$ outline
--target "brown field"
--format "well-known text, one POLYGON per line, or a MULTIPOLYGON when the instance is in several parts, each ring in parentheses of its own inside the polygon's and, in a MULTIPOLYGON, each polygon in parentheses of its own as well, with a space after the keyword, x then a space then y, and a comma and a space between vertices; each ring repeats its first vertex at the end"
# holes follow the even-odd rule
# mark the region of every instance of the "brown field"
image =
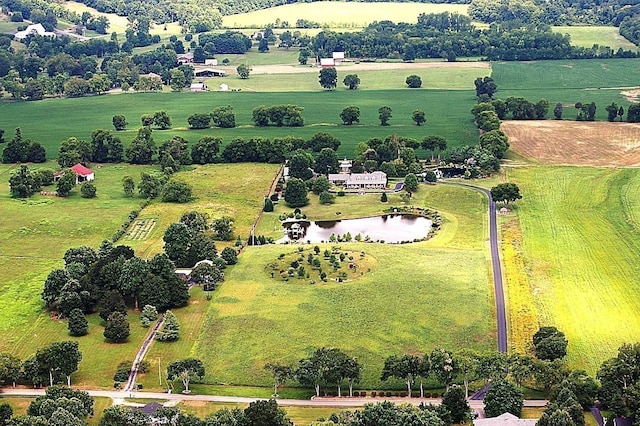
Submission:
POLYGON ((569 165, 621 167, 640 166, 640 126, 630 123, 582 122, 545 120, 543 121, 506 121, 502 123, 501 129, 507 134, 511 148, 514 152, 532 161, 547 165, 569 165))

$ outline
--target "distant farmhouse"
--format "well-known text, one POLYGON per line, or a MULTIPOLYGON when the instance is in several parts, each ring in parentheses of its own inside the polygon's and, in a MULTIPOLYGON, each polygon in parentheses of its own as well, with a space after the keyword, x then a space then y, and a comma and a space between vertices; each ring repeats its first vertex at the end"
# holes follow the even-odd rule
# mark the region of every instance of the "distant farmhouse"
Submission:
POLYGON ((36 35, 44 37, 56 37, 56 34, 53 32, 47 32, 41 23, 37 23, 39 24, 34 24, 30 25, 24 30, 18 32, 14 34, 14 38, 19 41, 23 41, 25 39, 30 35, 36 35))
POLYGON ((384 189, 387 184, 387 174, 381 171, 376 171, 372 173, 351 173, 352 161, 345 159, 339 163, 340 173, 327 175, 331 184, 338 186, 342 186, 346 189, 356 189, 360 190, 365 189, 384 189))

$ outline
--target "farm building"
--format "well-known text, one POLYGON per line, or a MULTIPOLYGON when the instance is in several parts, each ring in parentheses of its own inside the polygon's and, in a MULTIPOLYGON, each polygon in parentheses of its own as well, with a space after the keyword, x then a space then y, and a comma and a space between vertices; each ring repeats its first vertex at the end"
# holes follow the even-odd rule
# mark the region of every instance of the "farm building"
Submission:
POLYGON ((219 91, 229 91, 229 86, 225 83, 221 83, 219 87, 219 91))
POLYGON ((56 37, 55 33, 46 31, 42 24, 38 23, 39 24, 33 24, 28 26, 25 30, 17 32, 14 36, 15 40, 21 41, 25 39, 30 35, 38 35, 44 37, 56 37))
POLYGON ((320 66, 323 68, 328 68, 333 67, 335 66, 335 62, 333 58, 321 58, 320 61, 320 66))
POLYGON ((191 51, 186 53, 177 55, 177 62, 180 64, 190 64, 194 62, 194 55, 191 51))
POLYGON ((344 61, 345 57, 345 52, 333 52, 333 59, 335 64, 337 65, 344 61))
POLYGON ((217 66, 218 64, 218 63, 217 59, 205 59, 205 66, 217 66))
POLYGON ((203 92, 207 91, 207 87, 205 83, 192 83, 190 86, 190 91, 193 92, 203 92))
MULTIPOLYGON (((93 181, 95 178, 94 171, 86 167, 79 163, 70 168, 76 175, 76 184, 84 182, 93 181)), ((54 180, 58 180, 64 173, 64 171, 58 171, 54 173, 54 180)))
POLYGON ((473 422, 474 426, 535 426, 538 420, 536 419, 521 419, 510 413, 505 413, 497 417, 480 419, 475 419, 473 422))
POLYGON ((226 72, 222 70, 211 68, 203 68, 205 69, 198 70, 194 72, 194 76, 197 77, 222 77, 226 76, 226 72))

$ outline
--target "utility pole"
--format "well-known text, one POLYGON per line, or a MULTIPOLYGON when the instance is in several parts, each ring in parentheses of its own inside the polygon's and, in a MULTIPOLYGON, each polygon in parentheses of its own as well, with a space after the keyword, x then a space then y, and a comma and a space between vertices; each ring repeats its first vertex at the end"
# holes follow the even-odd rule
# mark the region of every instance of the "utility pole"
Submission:
POLYGON ((161 359, 159 356, 158 361, 158 370, 159 386, 161 386, 161 359))

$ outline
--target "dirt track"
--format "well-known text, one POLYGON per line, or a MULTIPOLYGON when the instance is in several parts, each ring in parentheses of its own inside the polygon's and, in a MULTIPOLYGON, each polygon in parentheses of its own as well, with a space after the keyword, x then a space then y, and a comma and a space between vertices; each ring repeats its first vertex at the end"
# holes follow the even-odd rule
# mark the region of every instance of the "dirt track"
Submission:
POLYGON ((640 166, 640 125, 633 123, 586 122, 545 120, 541 121, 515 121, 511 120, 502 122, 501 129, 507 134, 512 150, 530 160, 538 161, 543 164, 624 167, 640 166))
MULTIPOLYGON (((489 69, 491 65, 487 62, 429 62, 409 63, 395 62, 391 63, 383 62, 362 62, 358 63, 352 62, 348 62, 335 67, 339 70, 348 71, 369 71, 398 69, 409 70, 416 70, 432 68, 468 68, 489 69)), ((264 74, 283 74, 306 73, 318 73, 319 67, 314 64, 304 66, 297 64, 290 64, 288 65, 253 65, 251 68, 251 75, 264 74)), ((218 67, 217 68, 224 69, 230 74, 235 73, 235 67, 218 67)))

